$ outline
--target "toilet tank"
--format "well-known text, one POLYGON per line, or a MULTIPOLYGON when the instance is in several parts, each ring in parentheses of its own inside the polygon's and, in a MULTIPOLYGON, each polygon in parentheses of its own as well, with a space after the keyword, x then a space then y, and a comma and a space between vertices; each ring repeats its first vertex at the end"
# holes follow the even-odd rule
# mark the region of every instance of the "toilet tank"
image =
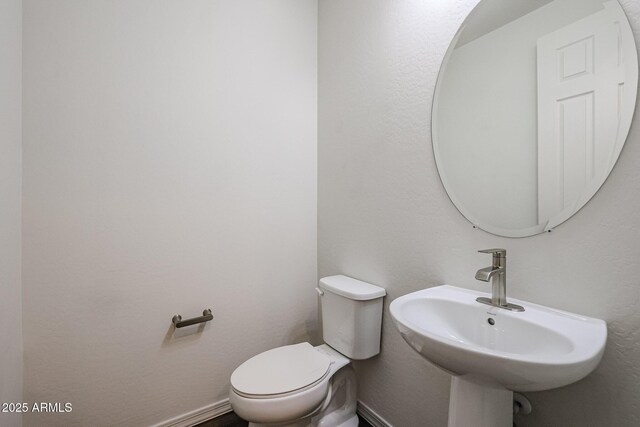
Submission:
POLYGON ((321 306, 323 333, 324 342, 348 358, 356 360, 365 359, 375 356, 380 352, 381 323, 383 307, 383 298, 386 294, 385 289, 365 282, 341 275, 322 278, 319 282, 319 292, 321 300, 321 306))

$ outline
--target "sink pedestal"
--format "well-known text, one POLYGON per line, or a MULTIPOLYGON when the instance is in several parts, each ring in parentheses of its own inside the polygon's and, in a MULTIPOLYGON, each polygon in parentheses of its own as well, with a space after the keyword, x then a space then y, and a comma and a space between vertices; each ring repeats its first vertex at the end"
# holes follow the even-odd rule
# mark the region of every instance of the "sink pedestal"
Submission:
POLYGON ((453 376, 451 384, 448 427, 513 427, 513 392, 499 385, 480 380, 471 376, 453 376))

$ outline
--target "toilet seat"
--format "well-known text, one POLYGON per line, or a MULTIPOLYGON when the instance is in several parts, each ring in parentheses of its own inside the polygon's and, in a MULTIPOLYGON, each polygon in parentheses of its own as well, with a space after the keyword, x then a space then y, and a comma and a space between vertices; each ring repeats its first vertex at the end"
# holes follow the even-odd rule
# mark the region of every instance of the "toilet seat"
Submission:
POLYGON ((259 424, 287 422, 308 416, 319 410, 328 393, 331 378, 335 371, 349 363, 349 359, 321 346, 314 348, 308 342, 294 345, 281 347, 263 352, 246 361, 235 370, 231 377, 230 401, 235 412, 245 420, 259 424))
POLYGON ((234 371, 231 377, 231 384, 234 392, 243 397, 254 399, 279 397, 302 392, 307 389, 314 387, 326 379, 329 374, 332 361, 327 355, 314 349, 308 342, 280 347, 266 351, 255 356, 245 362, 234 371))

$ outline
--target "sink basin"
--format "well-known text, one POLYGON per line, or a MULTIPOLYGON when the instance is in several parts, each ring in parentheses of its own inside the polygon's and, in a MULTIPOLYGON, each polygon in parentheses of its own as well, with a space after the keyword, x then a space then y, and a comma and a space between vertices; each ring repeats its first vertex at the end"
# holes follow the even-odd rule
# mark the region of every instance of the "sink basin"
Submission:
MULTIPOLYGON (((603 354, 607 335, 606 325, 604 321, 513 299, 509 301, 526 307, 524 312, 514 312, 476 302, 476 298, 487 294, 445 285, 415 292, 398 298, 391 303, 390 311, 396 326, 407 343, 426 359, 453 375, 450 415, 451 426, 451 412, 462 389, 467 400, 476 393, 484 399, 491 390, 513 397, 510 391, 537 391, 560 387, 582 379, 596 368, 603 354)), ((507 419, 500 421, 493 418, 486 425, 511 425, 507 419)), ((501 403, 510 410, 512 403, 501 403)), ((477 418, 473 418, 474 425, 480 425, 477 418)), ((466 419, 458 425, 471 421, 466 419)))

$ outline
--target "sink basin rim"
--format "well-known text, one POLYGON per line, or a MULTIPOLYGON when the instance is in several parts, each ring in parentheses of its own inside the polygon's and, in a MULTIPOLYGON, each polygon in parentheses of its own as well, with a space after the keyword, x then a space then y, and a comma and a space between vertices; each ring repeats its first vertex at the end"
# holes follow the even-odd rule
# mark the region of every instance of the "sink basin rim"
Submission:
MULTIPOLYGON (((394 322, 430 340, 482 357, 492 357, 502 359, 506 362, 521 362, 552 366, 570 366, 594 358, 599 360, 602 355, 607 336, 606 323, 602 320, 576 314, 510 298, 510 301, 525 307, 525 312, 513 312, 494 307, 487 306, 474 300, 480 296, 488 296, 488 294, 449 285, 441 285, 410 293, 397 298, 390 304, 390 311, 394 322), (500 316, 517 318, 521 321, 531 322, 569 341, 573 347, 572 351, 565 354, 554 354, 552 359, 545 355, 529 355, 492 349, 473 343, 462 343, 456 340, 430 331, 406 318, 400 311, 403 304, 417 299, 444 300, 467 305, 472 309, 486 309, 488 313, 500 316), (538 325, 532 318, 535 314, 544 319, 553 315, 563 317, 568 319, 576 325, 582 327, 589 325, 595 327, 600 333, 598 337, 588 337, 589 345, 585 345, 585 339, 576 339, 565 331, 564 335, 544 325, 538 325), (464 300, 453 299, 454 295, 464 300), (598 342, 594 342, 594 338, 600 338, 598 342)), ((587 331, 579 330, 583 334, 587 331)))

